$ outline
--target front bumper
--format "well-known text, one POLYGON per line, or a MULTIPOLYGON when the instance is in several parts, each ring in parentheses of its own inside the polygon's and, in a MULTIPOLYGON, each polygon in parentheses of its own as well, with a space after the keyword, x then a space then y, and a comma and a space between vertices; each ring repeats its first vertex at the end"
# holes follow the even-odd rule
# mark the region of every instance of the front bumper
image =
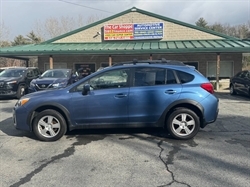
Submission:
POLYGON ((4 89, 5 90, 1 89, 0 92, 0 96, 2 97, 3 96, 7 96, 11 97, 12 96, 16 96, 17 92, 16 91, 4 89))
POLYGON ((31 131, 31 127, 27 122, 28 120, 27 119, 28 113, 25 107, 19 107, 15 106, 13 109, 12 113, 13 123, 14 127, 19 130, 30 131, 31 131))

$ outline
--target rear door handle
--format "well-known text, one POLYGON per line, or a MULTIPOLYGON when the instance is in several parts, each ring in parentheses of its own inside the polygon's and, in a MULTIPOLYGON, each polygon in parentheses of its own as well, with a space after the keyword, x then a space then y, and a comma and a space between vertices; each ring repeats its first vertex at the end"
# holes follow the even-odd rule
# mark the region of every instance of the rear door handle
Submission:
POLYGON ((115 98, 122 98, 128 96, 125 94, 119 93, 121 94, 117 94, 116 93, 115 98))
POLYGON ((177 92, 174 90, 166 90, 165 93, 168 94, 173 94, 177 92))

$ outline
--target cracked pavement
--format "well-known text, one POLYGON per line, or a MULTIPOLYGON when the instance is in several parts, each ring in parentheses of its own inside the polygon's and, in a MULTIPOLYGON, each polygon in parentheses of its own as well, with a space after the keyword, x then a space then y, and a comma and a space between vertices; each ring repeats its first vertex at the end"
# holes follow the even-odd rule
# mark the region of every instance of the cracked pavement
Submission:
POLYGON ((220 100, 220 111, 217 121, 201 130, 194 139, 186 141, 175 140, 170 138, 167 134, 157 129, 116 129, 106 130, 78 130, 67 133, 61 140, 54 142, 45 142, 37 141, 31 133, 16 130, 13 126, 12 117, 12 108, 17 100, 0 100, 0 187, 16 187, 20 186, 31 187, 35 186, 40 187, 49 186, 76 186, 105 187, 116 186, 123 187, 128 186, 139 187, 143 186, 156 187, 204 187, 219 186, 246 187, 250 186, 250 99, 239 96, 231 96, 226 93, 217 93, 220 100))

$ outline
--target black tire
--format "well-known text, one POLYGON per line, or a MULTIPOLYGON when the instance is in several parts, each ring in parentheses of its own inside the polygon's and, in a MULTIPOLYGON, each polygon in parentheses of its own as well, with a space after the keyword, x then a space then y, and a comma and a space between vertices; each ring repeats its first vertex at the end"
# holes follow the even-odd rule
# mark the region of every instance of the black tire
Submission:
POLYGON ((232 95, 236 95, 236 92, 232 83, 230 86, 230 94, 232 95))
POLYGON ((41 112, 36 116, 33 122, 33 131, 37 138, 42 141, 55 141, 59 139, 66 133, 67 129, 66 121, 65 120, 63 116, 58 112, 54 110, 49 109, 41 112))
POLYGON ((169 116, 166 122, 166 127, 171 136, 176 139, 185 140, 193 138, 198 132, 200 128, 200 123, 199 118, 196 114, 196 113, 189 109, 185 108, 176 108, 169 116))
POLYGON ((25 87, 23 85, 19 85, 17 91, 16 98, 19 99, 24 95, 25 95, 25 87))

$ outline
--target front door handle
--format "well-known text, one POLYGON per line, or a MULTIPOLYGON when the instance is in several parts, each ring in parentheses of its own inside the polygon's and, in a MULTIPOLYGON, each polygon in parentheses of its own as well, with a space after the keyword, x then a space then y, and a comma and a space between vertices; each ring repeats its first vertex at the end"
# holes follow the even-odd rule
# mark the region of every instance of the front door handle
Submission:
POLYGON ((177 92, 174 90, 166 90, 165 93, 168 94, 173 94, 177 92))

